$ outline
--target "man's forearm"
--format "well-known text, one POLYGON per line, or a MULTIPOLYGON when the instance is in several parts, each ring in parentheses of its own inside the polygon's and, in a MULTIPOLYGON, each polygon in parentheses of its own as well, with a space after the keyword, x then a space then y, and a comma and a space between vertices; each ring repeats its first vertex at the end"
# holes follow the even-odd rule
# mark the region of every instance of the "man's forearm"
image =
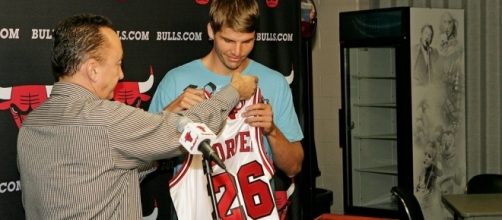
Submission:
POLYGON ((231 86, 226 86, 221 90, 215 94, 209 99, 195 105, 191 108, 185 111, 179 113, 191 119, 192 121, 202 123, 207 125, 214 133, 218 133, 222 129, 225 122, 230 112, 239 101, 239 94, 236 89, 231 86))
POLYGON ((267 135, 267 139, 271 147, 274 162, 275 166, 281 170, 290 177, 297 175, 301 170, 303 159, 304 157, 303 148, 300 141, 294 142, 290 142, 287 139, 278 128, 276 128, 267 135))

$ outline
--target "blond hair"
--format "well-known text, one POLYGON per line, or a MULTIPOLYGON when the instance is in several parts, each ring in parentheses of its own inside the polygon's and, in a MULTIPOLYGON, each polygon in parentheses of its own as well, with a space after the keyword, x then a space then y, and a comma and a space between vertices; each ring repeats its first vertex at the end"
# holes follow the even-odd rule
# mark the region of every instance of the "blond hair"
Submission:
POLYGON ((209 22, 212 29, 215 33, 221 31, 222 27, 227 27, 232 29, 237 32, 248 33, 254 32, 257 26, 259 15, 259 9, 258 4, 256 0, 213 0, 210 7, 209 16, 209 22))

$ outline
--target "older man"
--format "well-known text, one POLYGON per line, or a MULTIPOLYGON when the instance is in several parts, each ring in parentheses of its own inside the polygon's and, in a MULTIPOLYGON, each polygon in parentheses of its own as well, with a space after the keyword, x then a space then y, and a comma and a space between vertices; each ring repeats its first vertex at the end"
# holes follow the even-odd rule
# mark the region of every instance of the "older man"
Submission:
POLYGON ((140 171, 150 167, 153 161, 179 155, 183 152, 179 148, 179 133, 176 129, 176 125, 181 117, 189 117, 192 121, 205 123, 216 132, 220 130, 230 110, 238 103, 239 99, 247 99, 254 93, 256 86, 256 78, 235 74, 229 86, 211 98, 186 111, 177 114, 165 112, 154 114, 116 102, 110 101, 118 81, 124 77, 121 67, 123 52, 120 40, 109 20, 101 16, 84 14, 70 17, 59 24, 54 32, 54 44, 52 50, 52 61, 56 80, 50 98, 42 105, 30 114, 20 130, 18 138, 18 162, 21 178, 23 201, 27 219, 141 219, 139 184, 140 171))

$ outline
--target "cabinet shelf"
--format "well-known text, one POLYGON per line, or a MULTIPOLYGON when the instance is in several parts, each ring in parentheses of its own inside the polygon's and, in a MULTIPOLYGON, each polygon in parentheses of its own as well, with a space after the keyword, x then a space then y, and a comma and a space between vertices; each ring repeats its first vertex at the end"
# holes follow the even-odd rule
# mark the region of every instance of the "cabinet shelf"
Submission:
POLYGON ((385 140, 397 140, 397 135, 395 134, 378 134, 376 135, 354 135, 354 138, 359 139, 368 139, 385 140))
POLYGON ((381 196, 365 203, 363 205, 367 207, 383 209, 397 210, 398 208, 397 203, 393 201, 392 202, 392 197, 390 193, 381 196))
POLYGON ((359 74, 355 75, 350 75, 354 78, 359 79, 378 79, 391 80, 395 80, 396 78, 395 76, 389 75, 368 75, 362 74, 359 74))
POLYGON ((368 107, 385 108, 396 108, 396 103, 357 103, 353 105, 357 107, 368 107))
POLYGON ((397 175, 397 165, 386 165, 388 166, 384 166, 372 167, 355 169, 355 171, 369 173, 383 174, 390 175, 397 175))

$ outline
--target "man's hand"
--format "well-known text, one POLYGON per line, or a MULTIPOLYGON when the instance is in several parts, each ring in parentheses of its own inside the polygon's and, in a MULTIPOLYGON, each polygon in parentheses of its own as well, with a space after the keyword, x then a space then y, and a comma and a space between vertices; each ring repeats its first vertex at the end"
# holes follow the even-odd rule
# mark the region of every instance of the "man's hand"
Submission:
POLYGON ((164 108, 164 111, 166 111, 174 113, 191 108, 193 106, 203 101, 205 98, 203 89, 190 88, 186 88, 182 94, 181 94, 174 100, 164 108))
POLYGON ((283 171, 287 176, 292 177, 298 174, 301 170, 303 158, 304 157, 303 148, 300 141, 291 142, 287 139, 279 128, 274 125, 272 106, 266 103, 259 103, 247 107, 243 116, 246 117, 246 122, 252 126, 263 128, 263 132, 269 143, 271 148, 273 160, 276 167, 283 171))
POLYGON ((261 127, 264 129, 263 131, 265 135, 269 134, 276 128, 273 122, 273 113, 271 105, 263 103, 257 103, 259 104, 254 104, 247 107, 245 113, 243 113, 243 116, 246 117, 246 123, 247 123, 254 127, 261 127))
POLYGON ((242 73, 234 72, 232 76, 231 82, 231 86, 235 88, 238 92, 240 97, 240 100, 246 100, 252 96, 255 92, 257 85, 257 79, 255 76, 245 75, 240 74, 242 73))

